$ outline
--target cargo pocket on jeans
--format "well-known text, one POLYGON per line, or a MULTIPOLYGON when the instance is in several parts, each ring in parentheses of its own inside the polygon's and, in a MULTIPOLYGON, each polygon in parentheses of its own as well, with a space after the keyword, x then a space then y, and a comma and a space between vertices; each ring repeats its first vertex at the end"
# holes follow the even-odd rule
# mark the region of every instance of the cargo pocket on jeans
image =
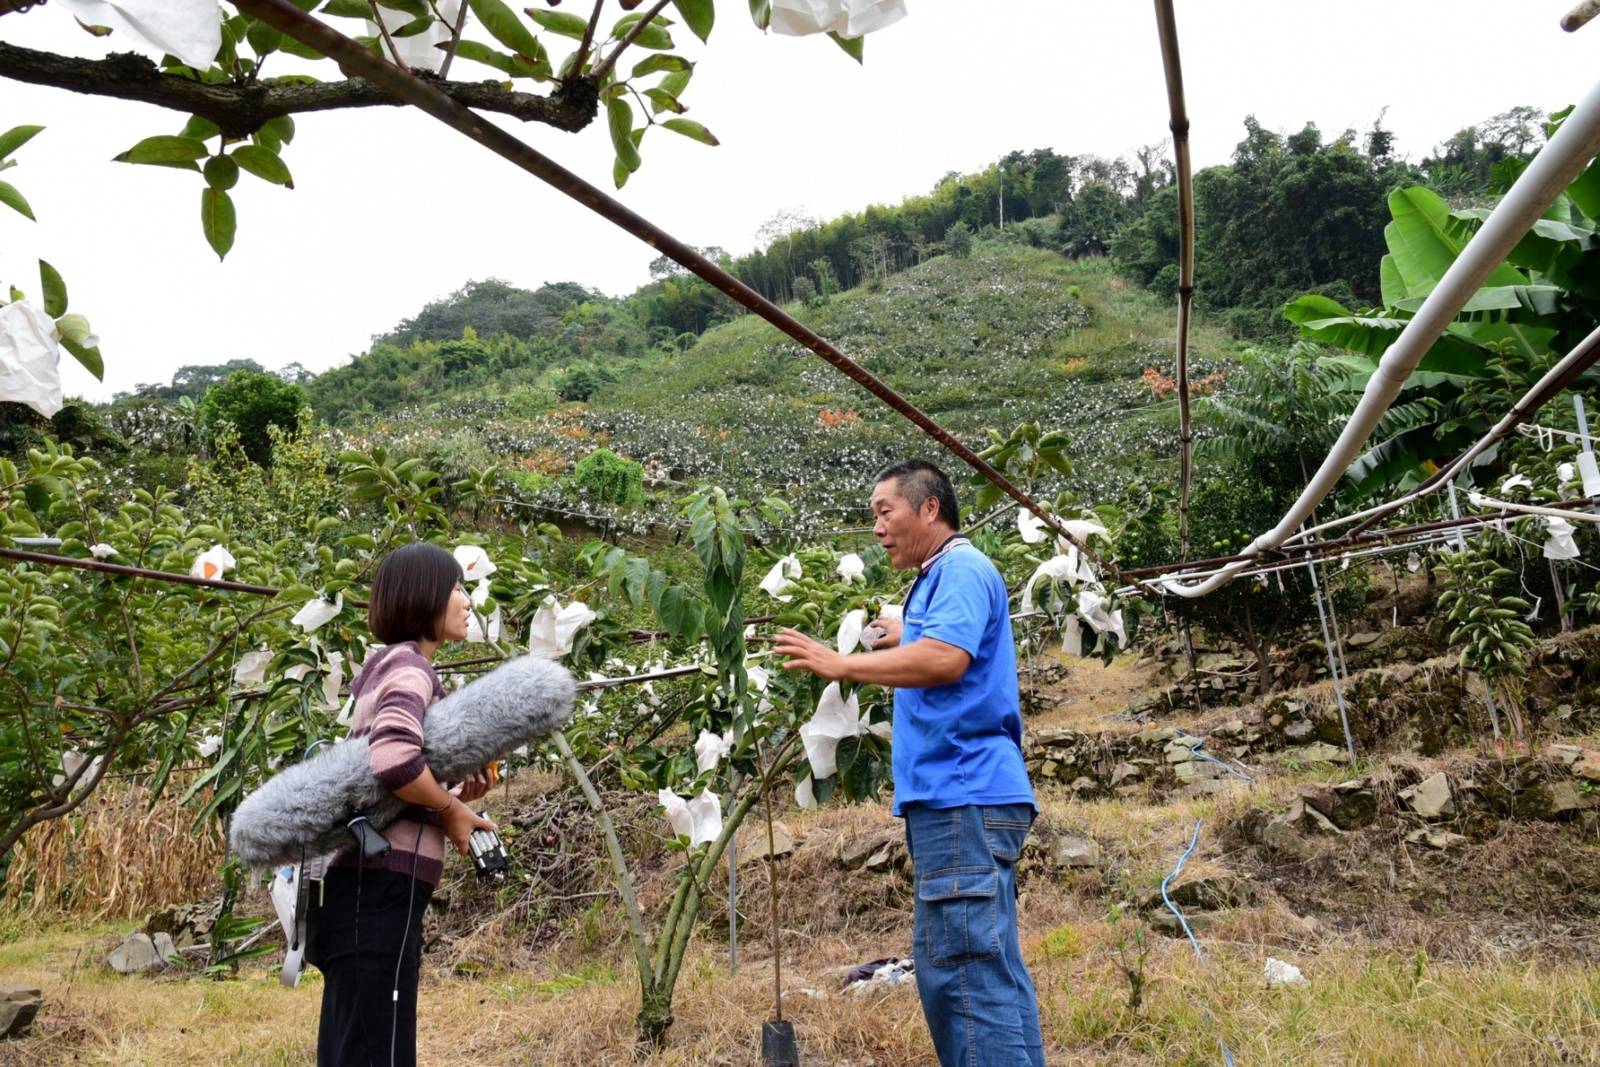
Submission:
POLYGON ((925 957, 934 965, 951 966, 970 961, 994 958, 999 953, 997 903, 998 872, 991 868, 947 868, 922 878, 918 887, 917 908, 922 912, 920 925, 925 957))

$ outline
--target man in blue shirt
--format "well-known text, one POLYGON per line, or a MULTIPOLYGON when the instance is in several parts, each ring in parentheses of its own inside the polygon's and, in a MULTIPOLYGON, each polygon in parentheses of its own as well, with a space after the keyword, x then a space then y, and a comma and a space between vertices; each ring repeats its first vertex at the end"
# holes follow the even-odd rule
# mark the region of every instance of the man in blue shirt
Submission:
POLYGON ((956 497, 949 479, 934 465, 911 459, 880 472, 871 495, 875 534, 896 567, 918 571, 900 621, 886 617, 875 622, 886 634, 869 653, 845 655, 794 630, 782 630, 776 645, 788 669, 806 669, 826 679, 894 687, 893 756, 894 814, 904 817, 915 877, 914 950, 919 995, 940 1062, 947 1067, 1044 1067, 1036 994, 1017 943, 1015 865, 1037 809, 1022 758, 1017 673, 1005 583, 993 563, 960 534, 956 497))

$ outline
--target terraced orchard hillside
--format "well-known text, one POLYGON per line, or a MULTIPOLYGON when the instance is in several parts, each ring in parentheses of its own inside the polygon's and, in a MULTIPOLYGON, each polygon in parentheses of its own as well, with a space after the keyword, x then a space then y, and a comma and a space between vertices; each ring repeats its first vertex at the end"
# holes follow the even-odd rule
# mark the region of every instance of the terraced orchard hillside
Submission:
MULTIPOLYGON (((964 259, 945 256, 813 306, 791 305, 794 314, 966 440, 981 447, 987 427, 1005 432, 1024 420, 1069 433, 1074 474, 1067 484, 1089 503, 1107 499, 1133 476, 1163 472, 1175 457, 1176 411, 1170 387, 1174 312, 1158 300, 1114 275, 1104 260, 1069 261, 1049 251, 989 242, 964 259)), ((586 405, 543 411, 518 410, 517 400, 470 401, 421 421, 405 416, 369 426, 366 432, 439 456, 426 437, 453 438, 446 451, 508 466, 523 495, 551 504, 575 503, 558 478, 600 443, 644 464, 650 477, 680 482, 713 480, 744 493, 781 496, 795 504, 804 523, 823 526, 861 505, 862 479, 895 456, 935 452, 922 435, 842 375, 752 315, 709 331, 683 354, 634 364, 586 405)), ((1204 389, 1230 363, 1236 343, 1203 328, 1193 337, 1194 375, 1204 389)))

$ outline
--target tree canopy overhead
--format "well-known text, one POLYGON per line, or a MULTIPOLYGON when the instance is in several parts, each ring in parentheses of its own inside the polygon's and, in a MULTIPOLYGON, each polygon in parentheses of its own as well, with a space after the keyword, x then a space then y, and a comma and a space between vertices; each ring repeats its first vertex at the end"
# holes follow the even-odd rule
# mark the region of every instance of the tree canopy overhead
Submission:
MULTIPOLYGON (((659 0, 640 11, 641 0, 621 0, 622 17, 604 21, 604 0, 598 0, 583 14, 534 5, 519 13, 502 0, 295 0, 293 6, 326 21, 464 106, 577 133, 603 112, 616 157, 612 175, 618 188, 640 167, 643 137, 656 126, 710 146, 718 141, 705 125, 684 115, 696 62, 682 54, 690 36, 707 42, 715 21, 715 0, 659 0)), ((214 56, 202 64, 193 44, 182 48, 163 38, 141 41, 147 54, 119 53, 98 59, 35 50, 0 41, 0 77, 92 95, 154 104, 187 117, 177 133, 152 131, 116 158, 122 162, 189 170, 202 178, 202 220, 206 239, 221 258, 231 249, 238 222, 229 191, 244 173, 287 189, 294 186, 285 151, 295 136, 295 115, 402 103, 369 81, 336 71, 324 55, 248 13, 249 4, 193 1, 161 13, 183 31, 205 30, 206 19, 222 16, 214 56)), ((760 29, 773 24, 770 4, 750 4, 750 15, 760 29)), ((859 62, 864 41, 831 34, 859 62)), ((114 28, 80 23, 89 34, 104 36, 114 28)), ((39 9, 23 17, 6 5, 0 16, 44 18, 39 9)))

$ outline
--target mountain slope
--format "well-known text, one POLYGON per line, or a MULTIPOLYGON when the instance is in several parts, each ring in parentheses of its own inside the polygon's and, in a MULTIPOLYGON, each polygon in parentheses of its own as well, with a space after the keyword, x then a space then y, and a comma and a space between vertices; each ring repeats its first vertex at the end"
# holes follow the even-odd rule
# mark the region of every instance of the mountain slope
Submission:
MULTIPOLYGON (((1004 433, 1026 420, 1069 433, 1074 474, 1067 482, 1088 503, 1112 498, 1132 477, 1166 477, 1176 453, 1176 409, 1169 393, 1159 396, 1160 377, 1171 373, 1174 312, 1158 299, 1113 274, 1105 260, 1068 260, 1048 251, 1000 242, 980 242, 968 259, 942 256, 814 307, 790 306, 793 313, 974 447, 985 445, 987 428, 1004 433)), ((806 526, 847 525, 864 514, 864 483, 881 465, 907 455, 926 456, 953 469, 960 465, 898 415, 763 320, 748 316, 708 331, 686 353, 633 363, 588 404, 535 412, 516 398, 435 404, 424 419, 415 411, 367 425, 367 433, 429 452, 428 441, 450 437, 446 451, 460 462, 496 462, 510 469, 557 476, 601 443, 644 464, 652 476, 679 482, 714 481, 745 495, 782 495, 797 507, 806 526)), ((1231 363, 1238 344, 1202 327, 1193 334, 1193 376, 1201 380, 1231 363)), ((523 488, 545 503, 580 504, 562 485, 523 476, 523 488)))

